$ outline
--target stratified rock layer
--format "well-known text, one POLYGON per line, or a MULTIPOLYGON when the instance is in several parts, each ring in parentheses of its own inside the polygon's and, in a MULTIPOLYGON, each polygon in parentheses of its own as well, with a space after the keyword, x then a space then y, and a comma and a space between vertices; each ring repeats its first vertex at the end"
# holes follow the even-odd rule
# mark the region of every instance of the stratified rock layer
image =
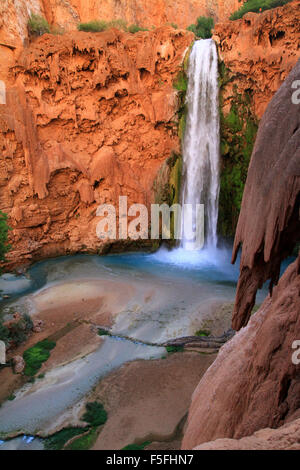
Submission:
POLYGON ((194 37, 191 32, 165 27, 151 32, 127 34, 114 30, 96 34, 80 33, 69 33, 63 36, 45 35, 23 51, 6 82, 6 105, 0 106, 0 147, 1 151, 0 208, 10 216, 12 250, 7 258, 15 263, 76 251, 98 251, 104 243, 96 237, 96 226, 100 219, 95 215, 99 204, 111 203, 118 207, 118 195, 128 196, 128 204, 141 203, 148 205, 153 201, 153 182, 162 163, 175 151, 179 151, 176 114, 178 106, 177 93, 173 86, 186 52, 194 37))

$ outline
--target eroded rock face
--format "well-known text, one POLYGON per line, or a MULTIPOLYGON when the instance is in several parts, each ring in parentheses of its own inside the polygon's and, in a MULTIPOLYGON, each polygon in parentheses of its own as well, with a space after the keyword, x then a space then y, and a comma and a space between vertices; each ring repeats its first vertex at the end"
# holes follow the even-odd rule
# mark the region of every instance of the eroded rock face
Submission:
POLYGON ((153 182, 162 163, 175 151, 179 151, 179 140, 177 134, 177 93, 173 86, 186 52, 194 37, 191 32, 166 27, 150 32, 145 32, 134 35, 122 33, 114 29, 103 33, 68 33, 63 36, 45 35, 24 50, 11 71, 10 79, 6 83, 6 105, 0 106, 0 145, 1 151, 0 208, 10 216, 12 250, 7 259, 16 263, 53 255, 79 251, 98 251, 103 243, 96 237, 96 226, 99 221, 95 211, 101 203, 111 203, 118 206, 118 195, 128 195, 128 204, 141 203, 148 205, 153 201, 153 182))
POLYGON ((297 0, 282 7, 259 14, 251 13, 245 15, 243 19, 224 23, 216 25, 214 37, 219 46, 219 56, 224 61, 220 65, 221 127, 221 170, 220 199, 218 229, 221 236, 233 238, 235 233, 241 206, 243 191, 247 176, 247 172, 259 122, 269 102, 300 57, 299 43, 300 39, 300 2, 297 0))
POLYGON ((299 240, 300 228, 299 214, 300 180, 300 104, 293 103, 293 96, 295 92, 293 85, 300 77, 300 59, 292 72, 276 94, 268 107, 260 125, 249 168, 235 239, 233 253, 234 262, 239 248, 242 243, 242 253, 240 265, 240 275, 238 284, 232 325, 234 329, 238 329, 247 323, 255 301, 256 292, 267 279, 271 279, 271 286, 278 281, 281 261, 291 253, 295 244, 299 240))
POLYGON ((184 449, 191 449, 205 442, 214 441, 219 438, 229 438, 238 439, 248 436, 263 428, 277 428, 299 417, 300 399, 300 384, 299 363, 293 359, 293 342, 300 338, 300 257, 288 267, 273 291, 272 297, 268 296, 259 310, 251 318, 247 326, 242 328, 248 321, 257 289, 267 278, 276 279, 280 262, 294 246, 299 236, 299 212, 300 170, 299 166, 300 118, 299 105, 292 102, 292 83, 300 76, 300 60, 269 105, 261 123, 249 169, 235 242, 234 257, 238 246, 242 242, 241 270, 233 319, 233 327, 241 330, 220 351, 216 360, 203 377, 193 395, 189 414, 188 423, 182 445, 184 449))
POLYGON ((287 270, 274 290, 273 297, 266 299, 259 311, 254 314, 247 326, 239 331, 219 352, 217 358, 201 380, 193 395, 188 419, 188 423, 182 445, 182 449, 191 449, 205 442, 214 441, 219 438, 232 438, 237 439, 250 435, 263 428, 276 428, 293 419, 300 407, 300 390, 299 365, 293 364, 292 359, 293 351, 292 344, 295 339, 300 338, 300 277, 296 260, 287 270))
POLYGON ((223 108, 226 115, 229 110, 233 95, 237 93, 241 95, 248 95, 254 115, 260 119, 273 96, 295 65, 300 56, 299 44, 300 40, 300 1, 296 0, 282 7, 266 11, 260 14, 248 13, 240 20, 216 24, 213 37, 218 45, 220 56, 228 70, 226 89, 223 95, 224 104, 223 108))
POLYGON ((277 429, 272 429, 268 428, 258 431, 251 436, 245 437, 241 439, 220 439, 207 443, 202 444, 194 449, 197 450, 300 450, 300 418, 290 423, 289 423, 277 429))

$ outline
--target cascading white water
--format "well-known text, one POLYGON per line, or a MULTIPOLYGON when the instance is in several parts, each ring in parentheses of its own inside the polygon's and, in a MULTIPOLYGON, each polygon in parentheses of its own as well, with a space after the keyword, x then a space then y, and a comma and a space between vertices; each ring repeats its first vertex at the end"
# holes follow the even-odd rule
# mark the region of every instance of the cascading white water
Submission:
MULTIPOLYGON (((190 54, 188 72, 188 87, 186 100, 187 110, 187 118, 183 146, 183 175, 182 204, 193 204, 193 209, 198 204, 204 204, 205 224, 205 245, 212 248, 217 246, 217 229, 219 186, 219 145, 220 141, 218 95, 218 60, 216 46, 212 39, 196 41, 190 54)), ((181 247, 185 249, 194 249, 193 242, 187 241, 184 232, 184 218, 183 216, 181 231, 181 247)))

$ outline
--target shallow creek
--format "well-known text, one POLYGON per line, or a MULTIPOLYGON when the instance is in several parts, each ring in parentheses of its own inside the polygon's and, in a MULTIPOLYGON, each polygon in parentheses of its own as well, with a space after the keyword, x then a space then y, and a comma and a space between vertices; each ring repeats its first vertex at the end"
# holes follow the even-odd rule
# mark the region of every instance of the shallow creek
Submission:
MULTIPOLYGON (((47 260, 36 264, 29 269, 25 276, 4 275, 0 280, 0 288, 4 297, 2 301, 2 315, 10 306, 34 315, 50 305, 64 313, 64 306, 71 302, 76 302, 81 296, 104 299, 106 309, 111 312, 113 319, 111 331, 132 337, 138 341, 123 340, 117 337, 104 337, 100 346, 90 354, 49 370, 37 384, 27 384, 15 393, 16 397, 13 401, 6 401, 0 409, 0 434, 23 432, 26 436, 6 442, 0 442, 0 448, 41 448, 42 444, 38 439, 31 440, 28 436, 45 431, 68 410, 72 409, 97 383, 102 377, 126 362, 138 359, 158 358, 166 354, 165 347, 143 345, 139 340, 159 344, 169 339, 195 333, 201 317, 208 314, 217 303, 233 302, 239 267, 230 265, 230 252, 225 250, 210 252, 190 253, 179 249, 171 252, 162 249, 157 254, 141 254, 113 255, 104 257, 81 255, 47 260)), ((261 291, 257 302, 261 302, 267 292, 261 291)))

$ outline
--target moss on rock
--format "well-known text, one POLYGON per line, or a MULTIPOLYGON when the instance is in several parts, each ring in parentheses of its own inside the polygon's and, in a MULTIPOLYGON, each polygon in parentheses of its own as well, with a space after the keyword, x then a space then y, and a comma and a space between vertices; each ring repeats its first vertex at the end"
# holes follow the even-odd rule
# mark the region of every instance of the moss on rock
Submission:
POLYGON ((250 91, 241 95, 238 91, 236 86, 233 86, 231 96, 226 98, 230 100, 230 109, 226 115, 223 111, 223 97, 225 88, 231 80, 229 71, 222 62, 219 67, 220 99, 220 113, 221 155, 221 165, 220 188, 218 233, 224 237, 229 238, 234 236, 241 206, 242 198, 252 151, 258 127, 258 121, 251 108, 251 96, 250 91))

